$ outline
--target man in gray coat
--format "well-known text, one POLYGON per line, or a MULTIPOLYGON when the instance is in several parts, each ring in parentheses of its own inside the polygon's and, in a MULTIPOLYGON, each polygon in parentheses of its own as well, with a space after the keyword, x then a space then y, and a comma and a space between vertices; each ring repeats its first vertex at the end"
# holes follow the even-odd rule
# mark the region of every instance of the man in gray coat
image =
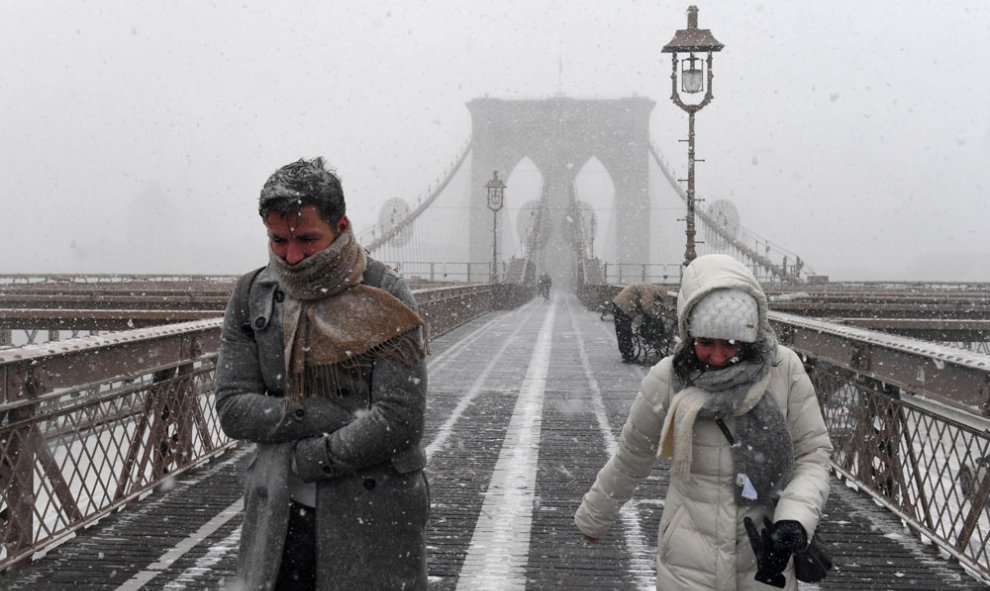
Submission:
POLYGON ((238 581, 244 590, 426 589, 425 528, 429 507, 428 488, 423 470, 427 459, 421 446, 427 383, 421 320, 413 296, 402 279, 366 254, 352 233, 339 180, 319 158, 286 164, 269 178, 261 192, 259 211, 267 230, 270 249, 268 266, 241 277, 226 309, 216 377, 216 403, 222 429, 228 436, 255 444, 256 456, 244 476, 245 512, 238 566, 238 581))

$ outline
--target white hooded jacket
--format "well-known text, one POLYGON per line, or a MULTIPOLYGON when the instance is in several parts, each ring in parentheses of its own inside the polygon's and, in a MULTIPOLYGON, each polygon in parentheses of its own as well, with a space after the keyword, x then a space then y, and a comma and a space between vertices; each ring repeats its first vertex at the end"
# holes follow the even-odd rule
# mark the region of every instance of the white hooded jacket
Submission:
MULTIPOLYGON (((741 591, 774 589, 755 580, 756 562, 743 522, 747 515, 761 528, 766 514, 774 521, 793 520, 800 522, 811 537, 816 528, 828 496, 831 445, 812 384, 796 354, 786 347, 778 346, 770 369, 768 393, 784 415, 793 445, 795 468, 775 507, 736 504, 736 474, 729 442, 713 420, 698 419, 694 425, 690 479, 671 477, 659 527, 657 555, 657 589, 666 591, 695 590, 741 591)), ((655 462, 663 424, 676 391, 671 358, 666 358, 653 367, 642 383, 622 431, 617 453, 603 467, 574 517, 579 531, 593 538, 603 538, 640 481, 649 475, 655 462)), ((769 331, 766 296, 750 272, 734 258, 723 255, 701 256, 686 268, 677 302, 679 334, 687 338, 687 320, 693 306, 714 289, 740 288, 758 301, 760 334, 769 331)), ((792 563, 785 571, 788 591, 797 589, 792 563)), ((734 420, 725 420, 730 430, 734 432, 734 420)))

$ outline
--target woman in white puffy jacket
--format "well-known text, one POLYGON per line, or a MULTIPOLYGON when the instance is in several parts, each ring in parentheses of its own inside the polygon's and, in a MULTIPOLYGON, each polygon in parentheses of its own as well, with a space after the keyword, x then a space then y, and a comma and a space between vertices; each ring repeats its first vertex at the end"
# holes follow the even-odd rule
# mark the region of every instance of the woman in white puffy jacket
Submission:
POLYGON ((577 527, 591 543, 604 536, 639 482, 649 474, 657 457, 670 460, 670 480, 659 528, 656 564, 658 591, 797 589, 790 555, 808 544, 819 522, 829 492, 829 459, 832 449, 814 390, 797 354, 778 343, 767 321, 767 297, 749 270, 731 256, 709 255, 697 258, 685 269, 677 303, 679 342, 672 356, 661 360, 644 379, 621 434, 618 451, 601 470, 574 517, 577 527))

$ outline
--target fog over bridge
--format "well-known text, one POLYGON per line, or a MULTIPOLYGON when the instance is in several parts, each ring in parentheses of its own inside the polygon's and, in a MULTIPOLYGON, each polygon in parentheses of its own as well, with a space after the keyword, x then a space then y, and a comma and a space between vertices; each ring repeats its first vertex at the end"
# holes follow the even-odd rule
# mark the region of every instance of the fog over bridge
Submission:
MULTIPOLYGON (((642 96, 617 99, 577 99, 564 96, 537 100, 472 99, 467 104, 472 117, 472 135, 436 183, 415 203, 393 198, 383 206, 377 223, 362 233, 363 242, 383 259, 414 274, 440 274, 478 278, 495 266, 498 276, 512 282, 546 271, 561 285, 575 286, 581 272, 667 281, 678 277, 684 258, 685 189, 650 138, 649 121, 655 102, 642 96), (505 183, 504 206, 493 213, 487 206, 486 187, 494 174, 505 183), (516 173, 537 176, 537 184, 521 190, 514 181, 516 173), (514 264, 517 273, 505 276, 514 264)), ((698 253, 726 252, 744 261, 760 279, 788 282, 807 278, 812 272, 800 256, 744 227, 738 207, 726 199, 713 198, 697 211, 700 234, 698 253)))
MULTIPOLYGON (((594 549, 583 545, 571 522, 573 511, 612 449, 636 389, 655 358, 644 352, 638 364, 621 364, 606 304, 623 285, 639 281, 657 282, 676 294, 683 258, 685 191, 648 134, 650 99, 584 100, 558 97, 540 100, 471 100, 472 134, 439 179, 419 200, 392 199, 361 238, 373 256, 389 263, 410 282, 432 337, 426 444, 432 495, 429 547, 430 589, 652 589, 652 561, 667 470, 660 463, 627 508, 613 536, 594 549), (488 209, 488 186, 494 170, 505 183, 502 209, 488 209), (534 277, 545 270, 555 277, 551 299, 534 298, 534 277), (540 181, 520 195, 524 173, 540 181)), ((222 314, 234 276, 0 275, 0 568, 0 586, 11 589, 207 589, 231 580, 241 519, 238 473, 245 468, 246 448, 220 432, 213 403, 213 383, 222 314)), ((754 270, 771 298, 771 321, 780 338, 804 357, 833 440, 833 493, 821 531, 833 545, 837 567, 820 589, 978 589, 990 582, 990 477, 986 468, 990 452, 990 290, 986 284, 917 282, 831 282, 792 252, 746 229, 735 204, 712 197, 699 208, 699 255, 718 251, 737 257, 754 270)), ((664 312, 673 327, 674 300, 664 312)))

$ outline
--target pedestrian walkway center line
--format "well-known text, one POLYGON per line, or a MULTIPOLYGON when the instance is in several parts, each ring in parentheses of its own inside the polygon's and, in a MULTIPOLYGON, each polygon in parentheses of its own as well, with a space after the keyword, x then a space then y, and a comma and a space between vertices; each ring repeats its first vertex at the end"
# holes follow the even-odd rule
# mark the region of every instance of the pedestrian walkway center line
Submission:
POLYGON ((172 564, 242 511, 243 507, 243 499, 239 499, 219 513, 193 533, 173 546, 167 551, 155 562, 149 565, 143 570, 137 573, 130 579, 118 587, 115 591, 136 591, 160 574, 172 564))
POLYGON ((539 450, 544 394, 549 366, 554 321, 560 296, 554 298, 541 326, 513 413, 472 538, 456 588, 465 591, 491 590, 502 591, 526 589, 525 569, 528 558, 539 450))
MULTIPOLYGON (((638 521, 639 508, 634 498, 620 509, 620 519, 631 564, 631 570, 635 577, 637 589, 649 591, 655 588, 654 580, 655 576, 654 564, 651 558, 651 548, 645 539, 638 521)), ((599 384, 594 375, 581 332, 575 322, 572 306, 568 306, 572 332, 578 344, 579 356, 585 376, 592 394, 591 405, 600 432, 604 440, 608 454, 612 457, 618 450, 618 444, 610 424, 599 384)))

